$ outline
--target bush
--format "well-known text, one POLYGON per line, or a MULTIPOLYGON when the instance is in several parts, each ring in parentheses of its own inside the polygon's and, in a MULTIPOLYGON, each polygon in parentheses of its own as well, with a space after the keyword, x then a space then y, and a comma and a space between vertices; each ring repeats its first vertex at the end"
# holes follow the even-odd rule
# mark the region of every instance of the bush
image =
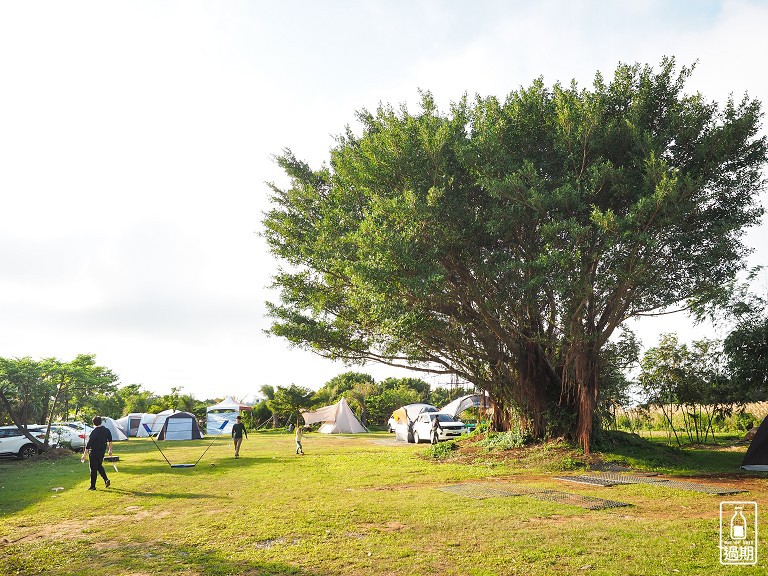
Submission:
POLYGON ((432 445, 426 450, 426 454, 431 457, 437 459, 442 459, 446 458, 454 451, 458 449, 458 446, 455 441, 448 441, 432 445))
POLYGON ((510 431, 497 433, 488 433, 485 438, 478 443, 479 446, 484 447, 487 451, 496 450, 508 450, 521 447, 530 442, 531 438, 527 432, 523 432, 519 430, 514 430, 510 431))

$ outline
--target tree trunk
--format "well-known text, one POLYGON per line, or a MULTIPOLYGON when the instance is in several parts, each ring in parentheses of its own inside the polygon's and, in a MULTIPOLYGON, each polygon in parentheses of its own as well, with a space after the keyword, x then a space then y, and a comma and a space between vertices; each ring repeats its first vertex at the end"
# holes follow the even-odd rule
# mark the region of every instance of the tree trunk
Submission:
POLYGON ((574 433, 575 440, 580 444, 585 454, 589 454, 595 409, 597 404, 599 371, 598 353, 593 343, 588 341, 577 341, 572 344, 566 354, 563 371, 563 389, 572 397, 576 411, 576 417, 574 433))

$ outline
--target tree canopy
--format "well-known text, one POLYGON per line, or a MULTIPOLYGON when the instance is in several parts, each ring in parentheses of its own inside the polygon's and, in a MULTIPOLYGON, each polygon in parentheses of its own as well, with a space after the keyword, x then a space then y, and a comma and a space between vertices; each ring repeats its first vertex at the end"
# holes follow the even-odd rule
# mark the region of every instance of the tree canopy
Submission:
POLYGON ((541 79, 510 93, 503 102, 494 96, 463 99, 441 113, 430 93, 424 93, 417 113, 383 104, 375 112, 359 111, 360 132, 348 128, 330 152, 330 164, 314 170, 287 150, 276 159, 292 181, 284 190, 272 184, 271 208, 264 221, 269 248, 284 264, 273 280, 281 301, 269 304, 273 333, 327 357, 363 362, 368 360, 457 375, 490 394, 497 429, 520 423, 538 438, 548 433, 570 433, 588 450, 599 385, 600 352, 618 327, 629 318, 709 299, 743 267, 747 248, 742 241, 745 228, 758 222, 763 212, 758 200, 767 141, 759 136, 760 103, 747 97, 720 105, 684 90, 693 68, 677 68, 674 59, 664 59, 658 67, 619 64, 610 83, 597 73, 590 90, 575 84, 546 87, 541 79))

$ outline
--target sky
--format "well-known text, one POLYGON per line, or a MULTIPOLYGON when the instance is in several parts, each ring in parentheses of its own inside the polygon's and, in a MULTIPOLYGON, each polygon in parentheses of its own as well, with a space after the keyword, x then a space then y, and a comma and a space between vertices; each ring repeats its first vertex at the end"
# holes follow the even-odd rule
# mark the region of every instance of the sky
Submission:
MULTIPOLYGON (((217 2, 151 0, 146 2, 0 2, 0 357, 71 358, 86 352, 119 375, 121 382, 163 394, 176 386, 200 399, 254 395, 262 385, 317 387, 346 370, 366 371, 377 379, 409 375, 405 371, 374 365, 349 367, 288 346, 285 341, 266 335, 265 301, 277 299, 268 286, 278 266, 260 234, 269 196, 268 182, 287 182, 272 158, 286 147, 316 168, 327 160, 336 135, 354 123, 355 111, 385 103, 414 105, 421 90, 430 90, 443 110, 464 94, 502 97, 541 76, 547 85, 576 81, 588 87, 597 70, 609 77, 619 62, 658 64, 664 55, 675 56, 680 64, 699 62, 687 88, 717 102, 746 93, 768 105, 768 80, 763 59, 768 52, 768 1, 671 1, 316 0, 217 2)), ((660 332, 676 330, 682 340, 714 334, 679 315, 640 322, 634 327, 646 346, 654 344, 660 332)), ((768 221, 747 233, 751 266, 768 260, 768 221)), ((435 385, 447 379, 424 377, 435 385)))

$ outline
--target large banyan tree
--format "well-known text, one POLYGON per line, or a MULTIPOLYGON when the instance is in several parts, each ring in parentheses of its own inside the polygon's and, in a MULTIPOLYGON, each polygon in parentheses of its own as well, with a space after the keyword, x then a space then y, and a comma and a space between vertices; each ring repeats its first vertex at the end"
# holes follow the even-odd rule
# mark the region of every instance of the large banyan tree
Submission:
POLYGON ((276 160, 291 179, 286 190, 272 185, 271 208, 263 220, 270 251, 284 263, 273 279, 281 301, 269 305, 272 333, 327 357, 355 362, 373 361, 456 374, 490 393, 497 430, 521 424, 535 437, 567 433, 589 451, 601 366, 601 350, 617 328, 630 318, 710 299, 745 266, 744 230, 760 220, 761 169, 766 157, 766 139, 759 135, 760 103, 746 97, 720 106, 684 89, 693 68, 677 68, 673 59, 664 59, 659 66, 619 65, 609 84, 597 73, 591 89, 536 82, 511 93, 504 101, 491 97, 465 98, 442 113, 429 93, 423 94, 419 111, 383 106, 356 114, 362 129, 347 128, 330 152, 330 163, 314 170, 287 150, 276 160))

